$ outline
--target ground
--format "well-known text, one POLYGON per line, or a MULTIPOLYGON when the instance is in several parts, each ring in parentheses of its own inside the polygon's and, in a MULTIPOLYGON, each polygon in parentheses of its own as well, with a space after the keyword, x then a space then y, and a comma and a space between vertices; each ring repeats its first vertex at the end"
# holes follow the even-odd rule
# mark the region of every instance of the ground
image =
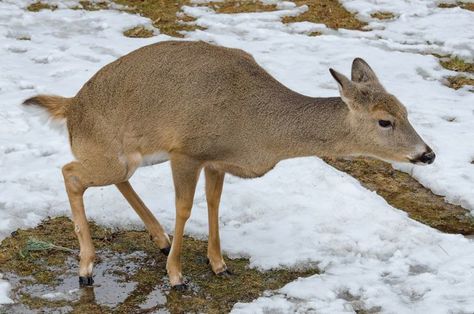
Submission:
POLYGON ((236 259, 227 259, 227 264, 234 274, 228 278, 215 276, 207 263, 206 254, 206 242, 186 237, 183 251, 184 271, 190 283, 190 290, 184 293, 171 290, 167 281, 165 266, 166 258, 152 242, 145 231, 115 231, 92 224, 93 239, 98 253, 98 262, 96 266, 95 287, 78 290, 77 261, 74 257, 78 250, 77 240, 72 232, 72 223, 68 218, 58 217, 46 221, 32 229, 15 231, 12 236, 4 240, 0 252, 0 271, 7 274, 15 283, 14 295, 21 303, 6 307, 5 311, 20 312, 26 308, 47 311, 71 311, 77 313, 93 312, 110 313, 129 313, 139 311, 146 313, 166 309, 172 313, 193 312, 217 313, 230 310, 237 301, 251 301, 267 290, 274 290, 299 277, 318 273, 317 269, 260 271, 248 268, 248 260, 242 258, 236 259), (53 249, 34 250, 32 239, 40 239, 73 250, 73 256, 69 250, 53 249), (54 296, 54 291, 63 291, 66 295, 66 300, 54 296), (41 297, 49 293, 50 297, 45 299, 41 297), (57 234, 65 235, 58 239, 57 234))
MULTIPOLYGON (((5 58, 0 84, 0 92, 5 100, 4 129, 13 137, 0 137, 3 194, 0 203, 1 275, 10 282, 0 281, 0 303, 16 302, 0 308, 0 312, 35 310, 124 312, 183 311, 199 312, 316 311, 325 313, 344 312, 395 312, 466 313, 474 311, 472 295, 473 242, 467 238, 474 234, 474 197, 472 193, 474 149, 469 145, 473 92, 473 51, 465 32, 458 31, 472 22, 471 3, 453 2, 430 5, 412 2, 396 5, 389 1, 352 0, 340 1, 221 1, 115 1, 5 2, 2 15, 8 22, 3 27, 5 58), (185 242, 184 270, 191 287, 184 295, 168 289, 163 258, 149 239, 136 216, 109 188, 92 191, 86 207, 93 222, 94 238, 99 258, 94 289, 77 290, 77 246, 72 229, 58 167, 70 158, 65 139, 38 126, 16 111, 17 103, 31 93, 52 92, 70 96, 101 66, 144 44, 171 38, 163 34, 242 48, 253 54, 261 65, 290 88, 311 95, 334 96, 337 90, 327 73, 327 67, 347 68, 353 56, 364 56, 380 75, 384 84, 407 105, 415 126, 437 151, 439 162, 423 169, 365 159, 295 160, 281 163, 269 176, 249 182, 227 177, 221 219, 224 252, 229 266, 236 274, 230 278, 216 278, 205 261, 206 241, 206 216, 204 195, 199 191, 185 242)), ((152 209, 170 232, 173 220, 172 189, 165 165, 137 173, 136 186, 152 209)))

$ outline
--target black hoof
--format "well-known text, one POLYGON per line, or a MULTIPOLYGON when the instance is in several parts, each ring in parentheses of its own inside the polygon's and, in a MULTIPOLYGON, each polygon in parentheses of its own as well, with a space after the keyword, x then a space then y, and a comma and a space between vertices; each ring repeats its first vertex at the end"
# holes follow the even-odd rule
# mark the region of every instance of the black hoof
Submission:
POLYGON ((160 249, 160 252, 166 256, 168 256, 170 252, 171 248, 172 247, 166 247, 168 248, 164 248, 160 249))
POLYGON ((80 287, 84 287, 91 286, 93 285, 94 281, 92 277, 86 277, 80 276, 79 279, 79 283, 80 287))
POLYGON ((183 283, 184 284, 179 284, 172 287, 172 289, 177 290, 175 291, 183 292, 187 290, 187 285, 183 283))
POLYGON ((227 269, 223 271, 216 274, 216 275, 220 277, 227 278, 231 277, 233 275, 233 271, 232 273, 229 269, 227 269))

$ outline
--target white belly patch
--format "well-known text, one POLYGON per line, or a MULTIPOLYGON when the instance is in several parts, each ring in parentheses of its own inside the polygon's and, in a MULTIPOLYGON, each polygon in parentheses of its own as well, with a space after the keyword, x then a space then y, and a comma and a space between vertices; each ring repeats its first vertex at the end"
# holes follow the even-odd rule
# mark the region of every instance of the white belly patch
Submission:
POLYGON ((169 160, 169 154, 164 151, 160 151, 162 152, 158 152, 151 154, 142 156, 142 160, 140 166, 148 166, 165 162, 169 160))

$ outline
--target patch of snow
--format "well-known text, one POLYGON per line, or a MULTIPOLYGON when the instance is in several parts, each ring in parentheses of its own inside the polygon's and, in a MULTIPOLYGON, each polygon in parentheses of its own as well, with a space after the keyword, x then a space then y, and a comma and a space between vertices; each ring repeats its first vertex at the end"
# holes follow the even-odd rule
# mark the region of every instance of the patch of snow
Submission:
POLYGON ((9 292, 11 288, 10 284, 6 281, 0 278, 0 305, 3 304, 9 304, 13 303, 13 300, 8 297, 9 292))

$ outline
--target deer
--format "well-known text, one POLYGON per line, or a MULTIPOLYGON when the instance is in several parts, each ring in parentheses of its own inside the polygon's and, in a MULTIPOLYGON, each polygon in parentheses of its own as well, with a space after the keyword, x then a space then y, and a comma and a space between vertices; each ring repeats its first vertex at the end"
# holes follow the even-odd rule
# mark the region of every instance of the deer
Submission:
POLYGON ((386 91, 369 65, 361 58, 353 59, 350 79, 331 68, 330 73, 337 83, 340 97, 318 98, 306 96, 291 90, 278 81, 259 65, 251 55, 239 49, 229 48, 198 41, 165 41, 142 47, 103 67, 71 98, 39 94, 24 101, 23 106, 39 109, 56 122, 65 122, 74 160, 63 166, 62 173, 72 213, 72 220, 79 243, 79 283, 81 287, 93 286, 93 270, 95 252, 83 202, 84 192, 91 187, 115 185, 142 220, 153 241, 167 257, 166 268, 171 287, 183 292, 187 283, 183 280, 181 257, 184 229, 191 213, 196 186, 200 173, 204 170, 208 217, 208 239, 207 258, 214 274, 224 276, 232 274, 226 265, 221 251, 219 231, 219 208, 225 174, 246 178, 262 177, 282 160, 299 157, 340 157, 367 156, 386 161, 427 165, 433 163, 436 155, 417 133, 408 120, 406 108, 396 97, 386 91), (161 163, 170 160, 175 196, 176 217, 172 242, 160 223, 130 185, 129 179, 139 167, 161 163))

